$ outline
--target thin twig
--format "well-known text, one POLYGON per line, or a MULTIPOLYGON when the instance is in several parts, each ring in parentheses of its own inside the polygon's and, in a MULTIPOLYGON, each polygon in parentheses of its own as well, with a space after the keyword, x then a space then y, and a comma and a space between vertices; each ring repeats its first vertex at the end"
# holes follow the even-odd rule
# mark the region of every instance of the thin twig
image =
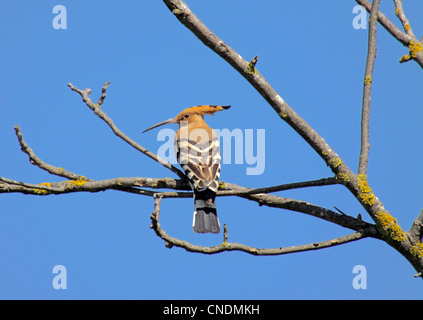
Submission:
POLYGON ((403 9, 402 0, 394 0, 395 8, 395 12, 402 24, 405 32, 410 36, 413 37, 415 37, 410 24, 405 14, 403 9))
POLYGON ((51 174, 63 177, 74 180, 81 180, 92 181, 88 178, 87 177, 70 172, 60 167, 57 167, 47 164, 38 157, 37 157, 33 151, 24 140, 20 127, 17 124, 14 128, 17 137, 22 151, 28 155, 30 163, 51 174))
MULTIPOLYGON (((87 181, 85 180, 73 180, 57 182, 46 182, 39 184, 32 184, 1 177, 0 178, 0 193, 21 193, 37 195, 64 194, 78 192, 99 192, 107 190, 115 190, 144 195, 151 196, 155 193, 154 191, 142 189, 136 187, 144 184, 140 181, 148 181, 153 179, 147 178, 121 178, 98 181, 92 180, 87 181)), ((177 197, 184 197, 184 193, 177 193, 177 197)), ((192 193, 188 194, 192 197, 192 193)))
MULTIPOLYGON (((4 192, 6 192, 17 191, 23 189, 33 189, 35 194, 41 190, 46 191, 45 194, 47 194, 47 192, 51 193, 55 192, 56 188, 55 187, 51 187, 51 184, 49 183, 38 185, 14 180, 3 177, 0 177, 0 182, 4 182, 2 183, 5 184, 12 186, 17 186, 20 188, 12 189, 4 192)), ((0 194, 2 192, 1 188, 0 190, 0 194)))
MULTIPOLYGON (((173 172, 177 175, 182 179, 186 178, 182 171, 175 167, 165 160, 161 158, 147 149, 142 146, 131 139, 120 130, 117 127, 111 119, 101 110, 99 105, 93 103, 89 96, 91 89, 81 90, 75 87, 70 83, 67 85, 74 91, 80 94, 82 99, 89 108, 101 119, 107 123, 114 133, 117 136, 126 142, 134 148, 149 157, 162 165, 173 172)), ((103 86, 103 90, 102 96, 105 96, 106 91, 108 83, 103 86)), ((104 101, 100 97, 99 101, 104 101)))
POLYGON ((224 229, 223 234, 223 243, 228 243, 228 229, 226 224, 224 224, 223 231, 224 229))
MULTIPOLYGON (((409 36, 398 28, 380 11, 378 13, 377 19, 380 24, 395 38, 403 44, 403 45, 408 46, 410 40, 411 40, 409 36)), ((370 13, 371 9, 372 4, 367 0, 356 0, 356 2, 362 6, 370 13)))
POLYGON ((218 191, 217 196, 231 196, 235 195, 237 196, 258 194, 265 193, 271 193, 280 191, 311 187, 320 186, 326 186, 330 185, 341 184, 341 182, 335 177, 331 177, 329 178, 322 178, 324 179, 305 181, 279 185, 274 186, 257 188, 244 190, 228 190, 218 191))
POLYGON ((367 59, 366 64, 364 80, 361 125, 361 148, 358 172, 360 174, 367 174, 370 144, 369 139, 369 131, 370 109, 371 94, 373 79, 373 72, 377 49, 376 47, 377 17, 381 0, 374 0, 372 4, 369 20, 368 47, 367 59))
POLYGON ((398 62, 403 63, 414 59, 422 62, 423 56, 422 50, 423 46, 423 43, 419 42, 414 34, 410 23, 405 14, 403 9, 402 0, 394 0, 395 8, 395 12, 402 24, 405 32, 412 40, 409 41, 409 54, 403 55, 398 62))
POLYGON ((104 100, 106 97, 106 92, 110 83, 110 81, 105 83, 102 89, 102 93, 97 103, 97 104, 101 106, 103 104, 104 100))
MULTIPOLYGON (((423 68, 423 51, 419 49, 423 46, 423 42, 418 40, 412 33, 411 25, 410 27, 411 32, 406 33, 402 31, 393 24, 383 13, 379 11, 378 16, 378 22, 395 38, 404 45, 415 50, 410 50, 411 55, 406 55, 401 58, 399 62, 404 62, 413 59, 418 63, 421 68, 423 68), (415 47, 417 44, 417 48, 415 47)), ((361 5, 370 13, 372 4, 367 0, 356 0, 357 3, 361 5)), ((395 13, 399 14, 401 10, 395 13)), ((404 28, 409 28, 404 26, 403 24, 404 28)), ((408 21, 407 19, 403 21, 408 21)))
POLYGON ((348 215, 345 213, 341 210, 335 206, 334 207, 337 211, 343 215, 348 215))
POLYGON ((250 62, 247 67, 247 71, 251 74, 253 74, 257 73, 257 69, 256 71, 255 66, 257 62, 259 57, 257 56, 255 56, 250 62))

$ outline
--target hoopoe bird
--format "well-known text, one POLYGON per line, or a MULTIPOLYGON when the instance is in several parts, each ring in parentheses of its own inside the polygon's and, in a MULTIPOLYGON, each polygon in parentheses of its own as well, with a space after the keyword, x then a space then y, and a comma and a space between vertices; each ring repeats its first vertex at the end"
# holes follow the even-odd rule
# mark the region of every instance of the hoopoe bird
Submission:
POLYGON ((187 176, 190 185, 194 193, 194 204, 193 227, 194 232, 199 233, 220 233, 220 224, 217 215, 215 199, 219 184, 221 163, 220 147, 218 137, 214 130, 208 126, 204 120, 204 115, 208 114, 212 115, 216 112, 231 108, 230 105, 226 106, 210 105, 201 105, 188 108, 179 113, 176 117, 158 123, 143 131, 143 133, 160 126, 171 123, 175 123, 179 124, 179 128, 176 133, 175 138, 175 148, 176 158, 187 176))

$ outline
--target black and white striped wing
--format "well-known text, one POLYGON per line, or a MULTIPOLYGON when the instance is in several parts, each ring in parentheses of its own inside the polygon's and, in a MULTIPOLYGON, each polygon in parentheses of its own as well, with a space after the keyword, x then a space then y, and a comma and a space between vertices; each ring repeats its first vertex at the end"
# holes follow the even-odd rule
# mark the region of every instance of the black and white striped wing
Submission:
POLYGON ((194 201, 193 230, 197 233, 220 233, 220 225, 216 209, 215 199, 220 177, 220 165, 221 161, 219 141, 214 131, 210 130, 211 140, 207 134, 206 139, 197 137, 191 133, 188 139, 177 134, 175 144, 176 156, 180 164, 188 178, 190 185, 194 192, 194 201))
POLYGON ((176 156, 178 161, 188 178, 193 189, 198 191, 202 191, 208 188, 213 191, 217 192, 220 176, 220 169, 221 161, 219 140, 216 134, 212 131, 212 139, 199 139, 191 134, 189 138, 183 137, 176 137, 175 146, 176 156))

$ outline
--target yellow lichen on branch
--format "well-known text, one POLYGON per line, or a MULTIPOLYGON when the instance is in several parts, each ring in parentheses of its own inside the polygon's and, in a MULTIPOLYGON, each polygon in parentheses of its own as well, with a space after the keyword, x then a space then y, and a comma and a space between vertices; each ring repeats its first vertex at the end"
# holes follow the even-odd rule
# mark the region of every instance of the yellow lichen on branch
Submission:
POLYGON ((336 179, 340 181, 341 181, 342 184, 346 184, 350 181, 350 177, 347 173, 343 173, 341 172, 337 174, 336 175, 336 179))
POLYGON ((414 43, 414 41, 410 41, 409 48, 409 54, 407 55, 402 56, 399 61, 401 63, 406 62, 408 61, 416 58, 418 53, 419 52, 423 51, 423 47, 421 43, 419 41, 418 43, 414 43))
MULTIPOLYGON (((64 181, 67 182, 67 188, 72 188, 74 186, 82 186, 89 181, 86 180, 78 179, 76 180, 64 181)), ((80 176, 83 178, 86 178, 82 176, 80 176)))
POLYGON ((41 183, 38 185, 42 186, 46 186, 50 187, 52 185, 49 183, 41 183))
POLYGON ((375 197, 372 190, 369 185, 367 181, 367 176, 364 174, 359 174, 357 178, 358 178, 358 182, 357 184, 360 191, 359 196, 363 203, 369 205, 373 205, 375 201, 375 197))
POLYGON ((418 52, 422 51, 423 49, 421 43, 415 43, 412 41, 410 41, 409 50, 410 50, 410 54, 412 58, 416 58, 418 52))
MULTIPOLYGON (((45 195, 51 193, 47 190, 39 189, 33 189, 34 193, 37 194, 41 195, 45 195)), ((50 187, 52 185, 49 183, 42 183, 38 185, 42 186, 46 186, 50 187)))
POLYGON ((372 192, 372 190, 369 185, 367 181, 367 176, 364 174, 359 174, 357 178, 358 178, 358 187, 362 193, 365 193, 372 192))
POLYGON ((277 114, 282 118, 285 119, 288 117, 287 113, 283 112, 281 112, 277 114))
POLYGON ((339 167, 342 163, 342 160, 338 157, 333 157, 335 158, 330 158, 327 162, 327 163, 331 168, 335 168, 339 167))
POLYGON ((379 211, 377 214, 378 224, 379 226, 382 230, 385 235, 396 241, 404 241, 406 238, 406 234, 398 224, 396 219, 393 217, 387 212, 379 211))
POLYGON ((362 193, 361 192, 360 197, 363 203, 370 205, 370 206, 374 204, 375 200, 375 197, 373 193, 367 193, 369 194, 362 193))
POLYGON ((423 245, 421 241, 418 241, 417 245, 413 245, 410 250, 410 253, 419 258, 422 258, 423 256, 423 245))
POLYGON ((372 77, 368 75, 365 77, 364 84, 369 85, 373 84, 372 83, 372 77))
POLYGON ((88 182, 85 180, 73 180, 71 181, 70 181, 72 185, 79 186, 81 186, 85 184, 86 183, 88 182))

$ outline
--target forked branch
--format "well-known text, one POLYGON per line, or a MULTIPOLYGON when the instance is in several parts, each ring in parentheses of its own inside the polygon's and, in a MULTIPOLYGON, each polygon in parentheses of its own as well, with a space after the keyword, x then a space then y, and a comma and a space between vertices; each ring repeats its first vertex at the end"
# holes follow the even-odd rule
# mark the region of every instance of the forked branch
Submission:
POLYGON ((92 91, 89 89, 81 90, 75 87, 70 83, 68 85, 72 90, 80 94, 85 104, 99 117, 105 122, 106 122, 113 132, 117 136, 133 147, 147 156, 158 162, 165 167, 173 172, 181 178, 185 180, 185 175, 178 169, 165 160, 156 155, 145 148, 131 139, 121 131, 117 127, 111 119, 101 110, 101 106, 106 96, 106 91, 110 82, 107 82, 103 87, 101 97, 95 105, 89 97, 92 91))
POLYGON ((154 194, 154 210, 151 214, 150 218, 152 223, 150 226, 160 238, 164 240, 166 247, 171 248, 174 246, 182 248, 190 252, 194 252, 206 254, 214 254, 226 251, 240 251, 254 255, 281 255, 291 253, 322 249, 343 244, 361 239, 367 237, 366 233, 356 232, 345 236, 330 240, 302 245, 288 247, 272 248, 257 248, 242 244, 228 242, 228 230, 225 224, 225 229, 223 243, 215 246, 207 247, 199 245, 195 245, 183 240, 180 240, 170 236, 162 229, 159 222, 160 214, 160 206, 162 198, 161 194, 154 194))
MULTIPOLYGON (((404 28, 405 32, 402 31, 398 28, 380 11, 378 13, 378 22, 395 38, 401 43, 409 48, 409 54, 401 57, 400 62, 405 62, 411 60, 415 60, 423 69, 423 38, 419 41, 413 32, 410 24, 404 13, 402 5, 402 1, 398 0, 394 0, 395 8, 395 13, 399 18, 404 28)), ((357 3, 361 5, 369 12, 371 11, 372 4, 367 0, 356 0, 357 3)))

